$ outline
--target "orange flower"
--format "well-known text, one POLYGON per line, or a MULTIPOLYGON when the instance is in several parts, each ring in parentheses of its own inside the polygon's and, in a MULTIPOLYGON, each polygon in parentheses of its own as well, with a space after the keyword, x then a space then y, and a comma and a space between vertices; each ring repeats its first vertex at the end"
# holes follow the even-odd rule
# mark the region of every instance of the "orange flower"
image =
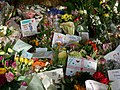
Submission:
POLYGON ((39 45, 39 41, 34 39, 33 41, 37 47, 39 45))
POLYGON ((46 62, 38 61, 34 62, 32 65, 33 67, 38 66, 42 66, 43 68, 46 64, 46 62))
POLYGON ((4 68, 0 68, 0 74, 5 74, 6 73, 6 69, 4 68))
POLYGON ((37 39, 35 42, 36 47, 37 46, 39 45, 39 41, 37 39))
POLYGON ((78 84, 76 85, 74 85, 74 90, 86 90, 85 87, 81 86, 78 84))

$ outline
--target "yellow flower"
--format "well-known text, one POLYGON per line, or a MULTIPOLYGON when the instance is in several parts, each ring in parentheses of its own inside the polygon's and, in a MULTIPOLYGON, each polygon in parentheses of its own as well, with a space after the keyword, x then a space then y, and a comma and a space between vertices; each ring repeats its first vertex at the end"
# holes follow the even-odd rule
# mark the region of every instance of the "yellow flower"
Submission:
POLYGON ((19 57, 17 56, 13 59, 16 61, 20 60, 19 59, 19 57))
POLYGON ((83 10, 79 10, 80 15, 81 14, 84 14, 84 11, 83 10))
POLYGON ((100 3, 101 4, 104 2, 101 0, 100 3))
POLYGON ((32 65, 34 61, 31 59, 30 59, 28 63, 28 65, 32 65))
POLYGON ((61 20, 62 19, 66 21, 72 20, 72 15, 66 14, 65 14, 61 16, 61 20))
POLYGON ((109 15, 110 14, 106 13, 102 15, 105 17, 109 17, 109 15))
POLYGON ((20 62, 24 62, 24 58, 22 57, 20 57, 20 62))
POLYGON ((24 61, 27 66, 28 63, 30 61, 26 58, 25 57, 24 61))
POLYGON ((6 73, 6 69, 4 68, 0 68, 0 74, 5 74, 6 73))

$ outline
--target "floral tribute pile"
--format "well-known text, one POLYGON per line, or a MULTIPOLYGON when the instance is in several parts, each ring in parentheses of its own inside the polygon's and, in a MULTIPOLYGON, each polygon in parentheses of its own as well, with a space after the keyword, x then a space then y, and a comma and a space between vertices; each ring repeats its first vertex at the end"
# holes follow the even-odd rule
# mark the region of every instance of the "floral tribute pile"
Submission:
POLYGON ((17 5, 11 4, 12 0, 8 0, 6 3, 4 0, 0 2, 0 90, 68 90, 66 89, 73 90, 119 90, 120 78, 120 16, 120 7, 119 0, 66 0, 62 3, 55 5, 50 4, 50 0, 46 0, 45 4, 31 4, 27 5, 23 3, 17 3, 17 5), (50 5, 46 5, 48 1, 50 5))

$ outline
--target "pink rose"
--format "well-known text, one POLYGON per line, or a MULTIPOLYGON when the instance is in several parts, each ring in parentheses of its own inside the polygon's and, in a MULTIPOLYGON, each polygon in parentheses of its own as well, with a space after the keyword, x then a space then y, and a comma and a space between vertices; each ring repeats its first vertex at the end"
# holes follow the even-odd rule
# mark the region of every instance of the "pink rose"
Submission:
POLYGON ((5 76, 8 82, 10 82, 14 80, 14 74, 11 72, 9 72, 5 74, 5 76))

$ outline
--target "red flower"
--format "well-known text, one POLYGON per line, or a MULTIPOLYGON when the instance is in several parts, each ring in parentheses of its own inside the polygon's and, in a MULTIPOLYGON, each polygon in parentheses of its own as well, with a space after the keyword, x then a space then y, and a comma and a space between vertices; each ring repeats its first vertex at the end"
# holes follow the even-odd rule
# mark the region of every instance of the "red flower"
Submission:
POLYGON ((103 78, 105 78, 105 75, 101 72, 96 72, 93 74, 93 78, 94 76, 95 80, 99 80, 98 81, 103 78))
POLYGON ((88 45, 89 44, 90 44, 94 43, 90 40, 87 40, 88 45))
POLYGON ((105 77, 105 78, 100 79, 100 82, 104 84, 108 84, 109 83, 109 79, 105 77))

